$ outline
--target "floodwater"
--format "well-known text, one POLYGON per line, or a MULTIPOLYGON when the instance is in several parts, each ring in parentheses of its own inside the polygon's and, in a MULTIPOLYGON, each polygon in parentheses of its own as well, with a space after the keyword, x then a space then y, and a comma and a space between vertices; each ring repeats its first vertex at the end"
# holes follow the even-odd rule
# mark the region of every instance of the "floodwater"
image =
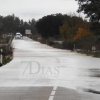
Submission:
POLYGON ((75 52, 72 52, 68 50, 62 50, 53 48, 48 46, 44 44, 39 44, 41 43, 37 42, 31 40, 26 37, 25 36, 23 40, 13 40, 13 42, 12 44, 14 48, 14 57, 12 61, 6 65, 0 68, 0 86, 60 86, 75 89, 80 90, 85 88, 86 89, 91 89, 95 90, 100 91, 100 58, 96 58, 89 56, 87 56, 83 54, 79 54, 75 52))

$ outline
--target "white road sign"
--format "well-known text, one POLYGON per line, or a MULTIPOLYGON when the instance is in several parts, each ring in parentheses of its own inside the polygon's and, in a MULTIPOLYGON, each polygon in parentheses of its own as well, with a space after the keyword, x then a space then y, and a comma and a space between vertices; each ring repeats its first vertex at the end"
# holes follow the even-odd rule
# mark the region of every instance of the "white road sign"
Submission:
POLYGON ((25 30, 25 34, 31 34, 31 30, 25 30))

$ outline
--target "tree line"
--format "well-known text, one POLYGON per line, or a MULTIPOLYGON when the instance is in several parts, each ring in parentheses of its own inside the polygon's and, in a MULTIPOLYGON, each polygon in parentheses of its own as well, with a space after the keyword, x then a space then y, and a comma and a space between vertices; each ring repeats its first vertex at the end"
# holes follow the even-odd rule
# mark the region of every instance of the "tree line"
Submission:
POLYGON ((78 2, 79 7, 77 11, 78 13, 82 12, 87 16, 85 17, 89 18, 89 20, 91 23, 92 24, 91 29, 95 34, 96 35, 100 35, 100 0, 74 0, 78 2))
POLYGON ((91 23, 90 23, 83 19, 79 16, 73 15, 75 16, 64 14, 66 15, 58 14, 51 14, 53 15, 49 15, 45 16, 37 21, 36 24, 37 31, 42 35, 40 36, 47 38, 51 37, 55 38, 57 36, 63 38, 65 40, 74 40, 78 38, 82 38, 93 34, 92 33, 90 30, 91 23))
POLYGON ((23 34, 24 36, 25 32, 25 29, 30 29, 33 34, 37 32, 35 26, 36 22, 35 19, 29 20, 29 22, 24 21, 18 17, 16 17, 13 13, 12 15, 4 16, 6 17, 0 16, 0 34, 7 33, 5 34, 10 33, 14 33, 19 32, 23 34))
POLYGON ((78 2, 79 7, 77 11, 78 13, 83 12, 86 16, 86 18, 89 18, 89 22, 86 22, 88 21, 82 19, 81 17, 73 16, 58 14, 54 14, 46 16, 45 16, 37 21, 36 26, 36 27, 38 31, 42 36, 47 38, 49 37, 53 37, 57 35, 58 35, 64 38, 64 39, 71 40, 75 40, 79 38, 83 38, 93 35, 91 36, 95 35, 93 36, 99 36, 100 34, 100 0, 74 0, 78 2))
MULTIPOLYGON (((100 44, 100 39, 99 34, 96 33, 100 31, 98 31, 97 32, 97 27, 94 27, 95 30, 93 30, 93 23, 90 21, 86 21, 88 20, 84 19, 80 16, 76 16, 75 14, 71 15, 63 14, 65 15, 59 14, 50 14, 52 15, 48 15, 43 17, 36 22, 36 28, 39 34, 41 34, 41 36, 47 39, 52 38, 55 40, 58 38, 59 39, 63 41, 64 41, 64 47, 62 46, 64 48, 69 49, 73 49, 73 47, 74 43, 76 47, 80 49, 91 50, 92 46, 94 45, 99 49, 100 49, 99 42, 100 44), (97 35, 99 36, 97 37, 96 35, 97 35)), ((52 41, 50 44, 51 45, 53 45, 52 41)))

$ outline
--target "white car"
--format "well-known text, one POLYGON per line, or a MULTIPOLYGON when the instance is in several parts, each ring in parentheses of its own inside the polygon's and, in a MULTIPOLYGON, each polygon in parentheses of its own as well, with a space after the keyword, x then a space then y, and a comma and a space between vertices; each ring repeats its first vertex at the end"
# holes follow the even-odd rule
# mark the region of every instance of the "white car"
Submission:
POLYGON ((15 38, 16 39, 21 39, 22 38, 22 34, 20 33, 16 33, 15 38))

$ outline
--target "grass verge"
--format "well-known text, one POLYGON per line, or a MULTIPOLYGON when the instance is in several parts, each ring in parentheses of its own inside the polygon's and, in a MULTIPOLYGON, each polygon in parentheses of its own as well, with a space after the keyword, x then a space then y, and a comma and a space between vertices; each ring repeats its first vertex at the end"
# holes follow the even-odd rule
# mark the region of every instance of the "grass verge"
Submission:
POLYGON ((92 51, 93 52, 81 51, 77 51, 78 53, 85 54, 88 56, 92 56, 98 58, 100 58, 100 52, 92 51))

